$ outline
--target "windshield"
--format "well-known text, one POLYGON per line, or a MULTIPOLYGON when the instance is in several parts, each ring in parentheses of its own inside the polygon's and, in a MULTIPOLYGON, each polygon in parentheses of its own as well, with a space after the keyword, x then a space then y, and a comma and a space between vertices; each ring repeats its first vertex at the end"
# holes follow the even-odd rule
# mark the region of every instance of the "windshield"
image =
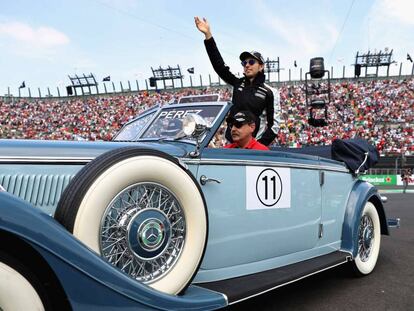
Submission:
POLYGON ((185 116, 189 114, 197 114, 204 118, 209 128, 212 125, 219 114, 223 106, 219 105, 202 105, 198 106, 178 107, 166 107, 161 110, 156 119, 154 119, 152 123, 141 137, 142 138, 174 138, 180 136, 182 133, 182 121, 185 116))
POLYGON ((134 140, 144 127, 151 119, 154 115, 156 111, 153 112, 148 114, 144 116, 140 117, 133 121, 125 125, 114 139, 114 141, 130 141, 134 140))

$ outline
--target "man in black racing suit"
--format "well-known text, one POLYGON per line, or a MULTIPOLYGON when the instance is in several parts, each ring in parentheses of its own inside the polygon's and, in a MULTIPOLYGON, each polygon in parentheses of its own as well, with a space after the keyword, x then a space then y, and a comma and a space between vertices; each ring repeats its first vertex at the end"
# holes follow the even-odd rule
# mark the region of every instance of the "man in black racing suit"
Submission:
MULTIPOLYGON (((234 75, 225 64, 212 36, 209 24, 205 18, 201 19, 195 16, 195 24, 199 31, 205 34, 205 46, 209 57, 214 69, 221 79, 233 86, 233 95, 232 99, 233 105, 230 111, 230 116, 234 116, 238 112, 246 110, 250 111, 256 115, 257 119, 255 132, 253 133, 259 142, 267 146, 275 139, 279 129, 280 117, 280 100, 278 92, 265 83, 264 66, 264 59, 260 53, 255 51, 241 53, 240 57, 244 70, 244 78, 239 78, 234 75)), ((226 133, 226 139, 232 142, 231 133, 231 129, 227 128, 226 133)))

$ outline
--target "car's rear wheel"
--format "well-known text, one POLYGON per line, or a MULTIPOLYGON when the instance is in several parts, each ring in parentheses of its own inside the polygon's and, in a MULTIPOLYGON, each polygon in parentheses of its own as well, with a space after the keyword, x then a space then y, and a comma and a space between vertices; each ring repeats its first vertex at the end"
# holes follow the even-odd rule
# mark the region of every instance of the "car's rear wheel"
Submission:
POLYGON ((107 153, 97 158, 83 168, 67 187, 58 205, 55 216, 62 224, 78 238, 112 264, 116 266, 135 279, 165 293, 177 294, 183 291, 195 275, 204 253, 207 235, 207 216, 203 197, 198 185, 192 175, 180 165, 176 159, 158 151, 133 148, 122 148, 107 153))
POLYGON ((34 310, 39 311, 47 309, 42 299, 42 289, 41 282, 37 279, 35 274, 30 271, 20 262, 16 259, 1 252, 0 253, 0 310, 15 311, 25 310, 29 311, 34 310))
POLYGON ((354 270, 358 276, 369 275, 375 267, 379 255, 381 235, 380 220, 376 209, 373 203, 367 202, 364 207, 360 220, 358 232, 358 242, 357 246, 358 248, 357 255, 352 263, 354 270))

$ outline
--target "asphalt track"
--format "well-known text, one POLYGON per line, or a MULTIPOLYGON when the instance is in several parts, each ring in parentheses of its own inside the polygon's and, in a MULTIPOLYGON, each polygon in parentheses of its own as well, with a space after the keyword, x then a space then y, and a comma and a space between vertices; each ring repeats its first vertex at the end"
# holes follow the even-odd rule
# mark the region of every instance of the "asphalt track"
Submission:
POLYGON ((414 311, 414 193, 383 193, 389 198, 385 206, 387 218, 401 218, 401 229, 391 228, 391 236, 382 236, 380 253, 376 267, 372 274, 364 277, 354 277, 347 264, 310 277, 243 302, 230 306, 225 309, 230 311, 249 310, 255 311, 268 310, 316 310, 320 311, 327 310, 359 310, 392 311, 397 310, 414 311))

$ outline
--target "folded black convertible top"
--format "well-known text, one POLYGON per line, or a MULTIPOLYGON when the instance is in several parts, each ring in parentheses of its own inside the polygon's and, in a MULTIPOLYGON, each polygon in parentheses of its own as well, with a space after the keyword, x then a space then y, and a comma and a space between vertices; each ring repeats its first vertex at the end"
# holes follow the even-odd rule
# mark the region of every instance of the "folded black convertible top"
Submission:
POLYGON ((331 146, 312 146, 300 148, 282 148, 280 147, 270 148, 274 150, 313 155, 344 162, 347 168, 354 174, 362 173, 373 167, 379 161, 379 153, 376 148, 365 140, 361 139, 335 139, 331 146))
POLYGON ((356 174, 365 172, 366 171, 377 163, 379 159, 379 152, 373 145, 369 144, 366 140, 360 139, 351 139, 347 140, 335 139, 332 144, 331 155, 332 153, 332 159, 344 162, 349 169, 356 174))

